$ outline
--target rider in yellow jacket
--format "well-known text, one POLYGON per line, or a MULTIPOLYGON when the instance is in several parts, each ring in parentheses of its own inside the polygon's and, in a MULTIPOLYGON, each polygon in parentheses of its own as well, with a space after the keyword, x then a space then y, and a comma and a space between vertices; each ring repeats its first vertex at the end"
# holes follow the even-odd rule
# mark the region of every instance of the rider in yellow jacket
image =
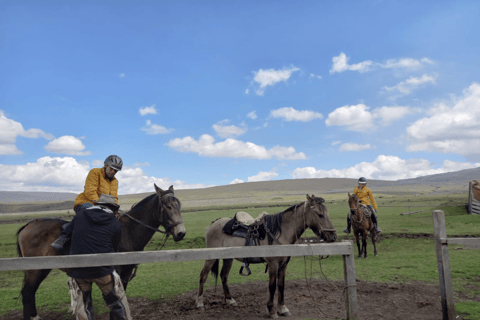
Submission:
MULTIPOLYGON (((123 166, 123 162, 121 158, 115 155, 110 155, 104 162, 104 168, 93 168, 89 173, 86 179, 84 190, 84 192, 78 195, 74 204, 74 210, 76 214, 81 210, 93 206, 103 193, 115 197, 115 203, 119 202, 117 193, 118 189, 118 181, 115 177, 116 173, 121 170, 123 166)), ((75 218, 75 216, 70 222, 63 225, 60 237, 53 242, 52 246, 58 251, 62 250, 65 244, 69 239, 73 229, 75 218)))
MULTIPOLYGON (((377 205, 370 189, 366 187, 367 182, 366 178, 362 177, 358 181, 358 186, 354 189, 354 193, 359 199, 362 204, 367 205, 371 212, 371 217, 375 227, 377 234, 383 231, 378 227, 378 222, 376 214, 377 209, 377 205)), ((351 227, 351 217, 349 212, 347 219, 347 228, 343 231, 346 233, 350 233, 351 227)))

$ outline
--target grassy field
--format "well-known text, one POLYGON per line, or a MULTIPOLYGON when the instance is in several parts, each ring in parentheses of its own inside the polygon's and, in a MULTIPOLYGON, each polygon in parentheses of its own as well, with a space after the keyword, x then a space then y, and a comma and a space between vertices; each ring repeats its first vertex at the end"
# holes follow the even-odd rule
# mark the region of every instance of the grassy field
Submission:
MULTIPOLYGON (((386 283, 407 283, 413 281, 420 281, 438 285, 438 276, 433 233, 432 210, 439 209, 444 210, 446 215, 447 231, 448 236, 480 236, 480 223, 478 216, 467 215, 462 205, 467 201, 467 194, 441 195, 400 195, 376 193, 378 206, 379 224, 383 230, 382 239, 378 246, 379 258, 371 255, 369 259, 356 259, 356 277, 362 280, 386 283), (399 215, 409 211, 409 206, 411 211, 425 210, 411 215, 399 215)), ((203 261, 192 261, 188 262, 144 264, 139 266, 137 277, 128 285, 128 297, 144 297, 154 300, 178 296, 187 291, 198 289, 199 273, 203 266, 203 261)), ((227 205, 223 208, 215 206, 210 210, 202 206, 202 211, 192 211, 196 208, 187 208, 183 215, 187 231, 185 239, 178 243, 168 240, 165 249, 204 248, 204 228, 218 217, 231 217, 241 209, 255 216, 264 211, 275 213, 283 210, 290 204, 300 203, 305 200, 305 195, 295 195, 288 198, 276 199, 280 204, 285 203, 283 207, 271 207, 279 203, 266 203, 266 208, 259 204, 240 207, 227 205)), ((465 319, 480 319, 480 303, 474 301, 480 295, 480 271, 478 267, 480 260, 480 250, 449 250, 456 298, 462 295, 463 299, 456 304, 457 312, 461 313, 465 319)), ((42 284, 37 294, 37 304, 39 311, 45 308, 67 312, 70 298, 68 292, 67 275, 55 269, 42 284)), ((305 262, 303 257, 293 258, 288 268, 287 279, 305 278, 305 266, 315 279, 326 277, 330 280, 343 280, 343 264, 341 256, 332 256, 321 262, 321 271, 318 260, 305 262)), ((23 275, 22 271, 0 272, 0 316, 14 310, 21 310, 22 305, 19 297, 23 275)), ((332 221, 341 240, 345 235, 341 232, 346 226, 346 215, 348 208, 346 194, 332 194, 325 196, 332 221)), ((15 232, 24 223, 0 225, 0 258, 16 257, 16 243, 15 232)), ((265 285, 268 277, 264 272, 264 265, 252 265, 252 276, 246 278, 238 275, 239 263, 235 261, 229 283, 240 283, 250 281, 263 281, 265 285)), ((98 313, 106 312, 99 290, 94 290, 94 305, 98 313)), ((162 236, 156 234, 145 250, 154 250, 162 241, 162 236)), ((209 277, 208 286, 214 286, 213 277, 209 277)), ((314 236, 310 230, 304 236, 314 236)), ((370 242, 368 251, 373 254, 372 247, 370 242)))

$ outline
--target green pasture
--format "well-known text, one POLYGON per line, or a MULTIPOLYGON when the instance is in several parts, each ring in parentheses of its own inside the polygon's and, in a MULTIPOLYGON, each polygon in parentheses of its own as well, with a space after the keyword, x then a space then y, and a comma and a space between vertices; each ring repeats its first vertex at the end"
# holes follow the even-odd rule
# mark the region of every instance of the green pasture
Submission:
MULTIPOLYGON (((438 284, 438 276, 433 232, 432 211, 438 209, 445 210, 448 236, 480 236, 480 217, 466 214, 463 204, 467 201, 467 194, 443 195, 397 195, 376 193, 378 208, 379 225, 384 230, 378 247, 379 257, 374 257, 371 243, 369 243, 369 259, 355 259, 356 278, 366 281, 388 283, 408 283, 412 281, 420 281, 432 284, 438 284), (425 210, 411 215, 399 215, 409 211, 425 210)), ((169 299, 198 288, 199 274, 203 266, 203 261, 192 261, 188 262, 144 264, 139 266, 137 276, 129 285, 127 292, 129 297, 143 297, 154 300, 169 299)), ((456 250, 451 246, 449 252, 455 295, 459 299, 455 309, 466 319, 480 319, 480 286, 477 282, 480 278, 480 250, 456 250)), ((249 212, 254 217, 264 210, 273 214, 305 200, 305 196, 297 196, 282 207, 266 207, 246 205, 242 208, 184 212, 183 216, 187 230, 187 235, 183 241, 175 243, 169 238, 164 249, 204 248, 204 228, 219 217, 232 217, 234 213, 241 210, 249 212)), ((289 265, 287 275, 288 279, 304 279, 306 271, 309 278, 343 280, 343 262, 341 256, 331 256, 320 263, 317 257, 311 258, 295 257, 289 265)), ((67 276, 58 270, 53 270, 37 291, 37 305, 40 313, 46 309, 67 312, 70 298, 68 293, 67 276)), ((22 308, 20 294, 23 272, 19 271, 0 272, 0 316, 22 308)), ((342 231, 346 226, 346 216, 348 209, 345 193, 341 196, 333 194, 325 197, 330 216, 339 236, 339 241, 347 238, 342 231)), ((15 233, 24 223, 0 225, 0 258, 17 257, 15 233)), ((259 280, 266 290, 268 276, 264 272, 264 265, 253 265, 251 277, 242 277, 237 274, 241 264, 235 261, 229 282, 233 284, 259 280)), ((94 292, 94 305, 98 313, 106 312, 98 287, 94 292)), ((153 250, 164 241, 160 234, 154 236, 145 250, 153 250)), ((210 276, 206 286, 214 286, 214 278, 210 276)), ((303 236, 314 236, 310 230, 303 236)), ((286 199, 277 199, 281 202, 286 199)))

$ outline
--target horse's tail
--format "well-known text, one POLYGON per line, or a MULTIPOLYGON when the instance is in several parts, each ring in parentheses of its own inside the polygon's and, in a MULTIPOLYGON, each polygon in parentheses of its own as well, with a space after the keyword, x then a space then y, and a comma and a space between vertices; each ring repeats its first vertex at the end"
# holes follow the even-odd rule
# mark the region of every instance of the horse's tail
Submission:
POLYGON ((218 279, 219 263, 219 259, 217 259, 211 269, 212 274, 214 275, 216 280, 218 279))
POLYGON ((30 222, 26 224, 19 228, 20 229, 16 232, 17 242, 17 252, 19 257, 23 257, 23 252, 22 254, 21 248, 19 242, 19 235, 20 233, 30 222))

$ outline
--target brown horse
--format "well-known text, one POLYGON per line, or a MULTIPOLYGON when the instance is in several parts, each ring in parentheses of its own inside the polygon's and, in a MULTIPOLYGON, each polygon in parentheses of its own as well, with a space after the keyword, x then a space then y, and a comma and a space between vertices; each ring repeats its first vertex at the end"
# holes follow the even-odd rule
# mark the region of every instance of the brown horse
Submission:
MULTIPOLYGON (((321 236, 328 242, 335 242, 337 235, 329 216, 327 207, 323 205, 324 199, 315 197, 313 194, 311 198, 307 193, 307 201, 294 205, 282 212, 270 216, 271 221, 275 221, 278 226, 277 230, 270 229, 276 240, 266 238, 260 241, 260 245, 294 244, 308 227, 312 229, 317 236, 321 236)), ((284 294, 285 276, 288 262, 290 261, 290 257, 272 257, 268 258, 264 258, 267 264, 269 275, 269 298, 267 304, 267 311, 270 317, 278 319, 277 312, 274 307, 274 296, 278 282, 278 307, 280 315, 290 315, 289 311, 285 305, 284 300, 284 294)), ((205 237, 207 248, 245 246, 245 239, 228 235, 222 232, 223 228, 232 218, 220 218, 215 221, 207 228, 205 237)), ((196 308, 204 308, 203 297, 204 284, 210 271, 217 277, 218 271, 219 260, 206 260, 200 275, 199 292, 196 301, 196 308)), ((223 266, 221 272, 221 277, 225 298, 225 302, 229 305, 236 305, 236 301, 232 298, 227 284, 229 272, 233 263, 233 259, 223 259, 223 266)), ((243 259, 235 259, 241 261, 243 259)))
POLYGON ((361 203, 358 198, 355 194, 351 195, 348 192, 349 200, 349 204, 351 215, 351 219, 353 232, 356 238, 357 245, 359 254, 357 258, 362 258, 362 253, 364 254, 364 258, 367 258, 367 240, 368 232, 370 232, 374 248, 374 255, 378 256, 376 245, 376 241, 377 234, 373 223, 371 219, 368 206, 361 203), (359 236, 362 235, 362 245, 360 248, 359 236))
MULTIPOLYGON (((147 197, 132 207, 130 211, 119 217, 122 227, 122 233, 119 252, 142 251, 157 231, 173 236, 175 242, 182 240, 186 232, 181 215, 181 203, 174 195, 173 185, 165 191, 155 185, 155 193, 147 197), (161 225, 165 228, 165 233, 157 228, 161 225)), ((31 221, 19 229, 17 233, 17 249, 20 257, 49 256, 58 255, 56 251, 50 244, 60 235, 61 226, 68 222, 63 220, 46 218, 31 221)), ((51 269, 25 270, 23 287, 21 291, 23 306, 23 319, 42 320, 37 314, 35 296, 36 292, 41 283, 50 274, 51 269)), ((126 289, 128 282, 133 278, 132 273, 137 265, 121 265, 115 267, 126 289)), ((70 250, 70 241, 65 246, 62 254, 68 254, 70 250)), ((66 268, 61 270, 66 272, 66 268)))

